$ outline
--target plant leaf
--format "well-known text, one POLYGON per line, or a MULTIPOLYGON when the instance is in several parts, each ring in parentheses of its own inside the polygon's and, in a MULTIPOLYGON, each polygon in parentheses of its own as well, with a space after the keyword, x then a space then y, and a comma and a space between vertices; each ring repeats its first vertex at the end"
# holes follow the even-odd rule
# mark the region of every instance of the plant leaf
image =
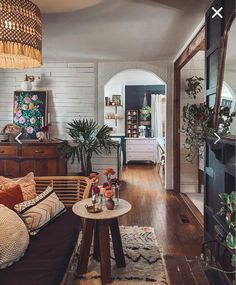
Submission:
POLYGON ((230 233, 229 232, 226 238, 226 240, 227 246, 231 249, 236 249, 236 238, 230 233))
POLYGON ((231 259, 231 263, 233 267, 236 267, 236 254, 233 254, 231 259))

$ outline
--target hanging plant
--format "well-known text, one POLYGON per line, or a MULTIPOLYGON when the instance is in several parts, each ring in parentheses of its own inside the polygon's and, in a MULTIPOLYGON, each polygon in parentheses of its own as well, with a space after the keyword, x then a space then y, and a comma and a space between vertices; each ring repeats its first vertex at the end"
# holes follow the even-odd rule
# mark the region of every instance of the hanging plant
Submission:
POLYGON ((151 107, 149 106, 145 106, 141 108, 140 111, 140 120, 142 121, 151 120, 151 107))
POLYGON ((201 84, 201 83, 204 79, 201 77, 196 76, 192 76, 192 77, 186 79, 187 88, 185 90, 186 94, 188 94, 190 98, 192 98, 196 99, 197 94, 201 93, 203 88, 201 84))
MULTIPOLYGON (((213 109, 209 108, 206 103, 201 103, 199 104, 188 104, 183 107, 183 122, 182 131, 186 136, 184 146, 188 151, 186 156, 186 160, 192 163, 200 156, 201 157, 203 156, 203 152, 204 140, 206 136, 213 135, 217 131, 214 129, 209 127, 213 117, 213 109)), ((221 134, 229 134, 230 126, 233 120, 233 118, 236 114, 234 113, 230 113, 230 109, 227 107, 222 107, 219 112, 219 128, 218 132, 221 134)), ((202 91, 202 87, 201 82, 205 79, 195 76, 186 79, 187 85, 188 87, 185 91, 187 95, 195 99, 196 99, 196 95, 202 91)))
POLYGON ((213 114, 213 110, 204 103, 196 104, 187 105, 183 107, 183 121, 182 132, 185 133, 186 137, 185 141, 184 146, 188 151, 186 156, 186 160, 193 163, 200 153, 201 156, 203 154, 198 150, 201 150, 204 144, 204 138, 206 135, 213 134, 214 130, 208 127, 208 126, 213 114))

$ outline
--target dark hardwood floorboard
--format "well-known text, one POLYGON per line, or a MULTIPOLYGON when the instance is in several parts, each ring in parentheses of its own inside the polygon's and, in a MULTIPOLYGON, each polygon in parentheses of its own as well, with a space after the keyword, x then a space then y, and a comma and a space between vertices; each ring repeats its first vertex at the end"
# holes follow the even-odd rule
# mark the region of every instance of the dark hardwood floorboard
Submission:
MULTIPOLYGON (((122 177, 121 198, 128 200, 132 205, 132 211, 119 219, 120 225, 126 225, 149 226, 154 227, 160 247, 167 265, 168 275, 172 277, 170 285, 174 284, 189 285, 202 284, 195 282, 191 271, 186 275, 188 265, 186 260, 181 259, 186 256, 192 257, 199 256, 201 252, 201 245, 203 241, 203 230, 196 219, 183 201, 180 196, 172 191, 166 191, 163 187, 163 177, 160 176, 158 166, 148 165, 128 165, 123 168, 122 177), (181 215, 186 217, 189 223, 183 223, 180 217, 181 215), (178 268, 179 266, 181 274, 178 274, 178 268)), ((198 279, 204 279, 203 277, 198 279)))

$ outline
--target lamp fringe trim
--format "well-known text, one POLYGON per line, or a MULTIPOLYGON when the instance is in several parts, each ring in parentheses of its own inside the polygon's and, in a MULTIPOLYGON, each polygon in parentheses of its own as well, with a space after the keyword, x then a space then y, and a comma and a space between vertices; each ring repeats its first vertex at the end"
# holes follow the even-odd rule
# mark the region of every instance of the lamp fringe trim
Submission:
POLYGON ((19 43, 16 43, 8 41, 0 41, 0 68, 23 68, 40 67, 42 64, 42 56, 41 51, 30 46, 19 43))

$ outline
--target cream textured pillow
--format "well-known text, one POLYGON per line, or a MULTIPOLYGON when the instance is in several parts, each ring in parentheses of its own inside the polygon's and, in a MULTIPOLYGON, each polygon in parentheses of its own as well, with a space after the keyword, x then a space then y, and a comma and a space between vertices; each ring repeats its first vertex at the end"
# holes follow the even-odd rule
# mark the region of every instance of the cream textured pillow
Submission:
POLYGON ((15 262, 19 260, 24 254, 29 244, 29 235, 26 227, 24 223, 16 213, 8 208, 1 204, 0 205, 0 270, 11 265, 15 262))
POLYGON ((35 235, 53 219, 54 219, 66 211, 64 204, 60 201, 56 194, 51 186, 48 186, 46 190, 39 195, 34 199, 20 203, 20 204, 15 205, 14 209, 17 211, 24 221, 28 228, 30 235, 35 235))
POLYGON ((10 179, 3 176, 0 176, 0 190, 6 190, 9 188, 13 187, 18 184, 22 187, 21 188, 23 196, 24 201, 30 200, 36 197, 37 196, 36 191, 35 185, 36 185, 34 178, 34 173, 32 172, 28 174, 27 175, 16 180, 10 179))

